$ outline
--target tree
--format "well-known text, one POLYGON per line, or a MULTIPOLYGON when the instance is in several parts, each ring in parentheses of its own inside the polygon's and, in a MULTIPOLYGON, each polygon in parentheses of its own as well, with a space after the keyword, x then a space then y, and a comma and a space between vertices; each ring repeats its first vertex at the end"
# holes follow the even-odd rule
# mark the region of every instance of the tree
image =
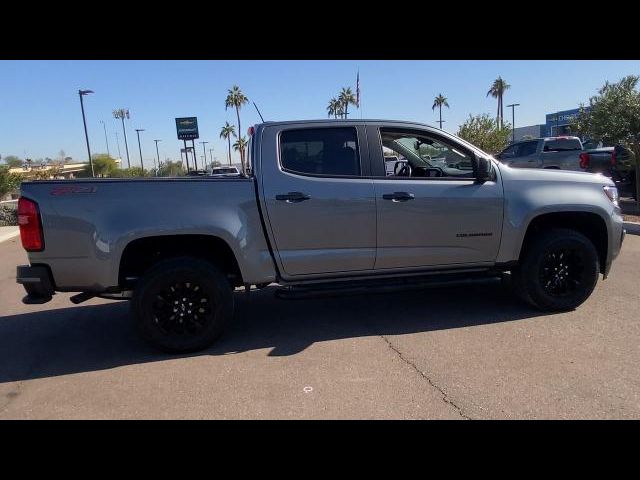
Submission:
POLYGON ((500 128, 504 128, 503 113, 503 96, 506 91, 510 88, 509 84, 499 76, 493 83, 491 87, 487 93, 487 96, 491 95, 493 98, 497 98, 498 101, 497 114, 496 120, 500 127, 500 128))
POLYGON ((10 155, 6 157, 5 156, 4 160, 6 164, 9 168, 17 168, 22 167, 23 163, 23 161, 18 157, 14 155, 10 155))
POLYGON ((351 105, 357 106, 356 98, 352 91, 350 87, 343 87, 339 95, 338 99, 340 103, 343 110, 342 114, 344 118, 348 118, 348 106, 351 105))
MULTIPOLYGON (((248 99, 236 84, 231 88, 233 89, 228 90, 228 94, 225 101, 225 110, 230 107, 236 108, 238 127, 237 135, 242 135, 239 112, 242 105, 248 103, 248 99)), ((244 165, 244 146, 240 151, 241 160, 244 165)))
POLYGON ((0 199, 8 193, 14 192, 19 187, 21 180, 21 176, 9 172, 10 167, 2 165, 0 168, 0 199))
POLYGON ((149 172, 141 167, 134 166, 129 168, 116 170, 112 176, 117 177, 123 178, 138 177, 145 177, 149 176, 149 172))
POLYGON ((221 162, 217 161, 218 160, 214 160, 211 164, 212 167, 214 168, 221 167, 221 162))
POLYGON ((437 97, 435 97, 432 109, 433 111, 437 106, 439 109, 439 120, 440 128, 442 128, 442 107, 445 106, 449 109, 449 105, 447 101, 447 98, 445 97, 440 93, 437 97))
POLYGON ((339 115, 343 115, 343 110, 341 102, 336 98, 334 97, 330 99, 327 108, 328 115, 329 117, 333 116, 337 119, 339 115))
POLYGON ((241 166, 243 174, 245 172, 245 168, 244 155, 243 153, 245 148, 247 144, 247 141, 245 137, 239 137, 233 145, 234 150, 239 151, 240 151, 241 159, 241 166))
POLYGON ((457 135, 483 150, 494 155, 506 147, 509 141, 510 133, 510 126, 507 122, 502 128, 498 123, 497 119, 493 119, 490 115, 485 113, 485 114, 473 116, 469 114, 469 117, 459 128, 457 135))
POLYGON ((227 139, 228 143, 228 153, 229 165, 231 165, 231 136, 236 137, 235 129, 233 125, 232 125, 227 121, 221 130, 220 134, 220 138, 227 139))
POLYGON ((161 163, 158 169, 158 176, 168 177, 171 176, 185 176, 185 170, 183 164, 179 161, 175 161, 167 160, 161 163))
MULTIPOLYGON (((93 154, 92 158, 94 170, 95 175, 99 177, 110 177, 115 175, 118 171, 118 166, 116 162, 113 158, 106 154, 93 154)), ((91 174, 91 169, 89 165, 85 166, 85 170, 90 177, 91 174)))
POLYGON ((572 130, 575 129, 581 136, 588 136, 597 142, 602 141, 604 145, 612 145, 621 144, 626 146, 634 152, 636 199, 639 209, 640 207, 640 92, 637 88, 640 77, 635 75, 629 75, 614 83, 605 82, 605 85, 598 90, 598 94, 590 98, 590 109, 581 106, 577 117, 572 124, 572 130))

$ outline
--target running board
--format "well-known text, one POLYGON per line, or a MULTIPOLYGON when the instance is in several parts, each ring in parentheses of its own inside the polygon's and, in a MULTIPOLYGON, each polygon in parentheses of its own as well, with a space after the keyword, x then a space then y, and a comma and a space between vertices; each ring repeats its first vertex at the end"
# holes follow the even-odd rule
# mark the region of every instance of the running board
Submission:
POLYGON ((481 273, 466 273, 435 275, 430 275, 422 277, 409 277, 390 279, 375 279, 375 280, 327 283, 320 285, 290 286, 278 288, 275 292, 276 297, 282 299, 300 299, 369 294, 409 291, 453 285, 463 285, 483 283, 492 280, 501 280, 502 272, 483 272, 481 273))

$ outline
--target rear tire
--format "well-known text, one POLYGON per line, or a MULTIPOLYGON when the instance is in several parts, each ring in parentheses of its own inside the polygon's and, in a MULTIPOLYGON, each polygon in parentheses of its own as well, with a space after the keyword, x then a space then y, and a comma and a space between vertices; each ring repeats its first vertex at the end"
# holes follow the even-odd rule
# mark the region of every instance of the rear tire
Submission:
POLYGON ((599 272, 599 262, 597 250, 589 239, 577 231, 557 228, 540 234, 533 239, 521 257, 520 265, 512 271, 514 291, 524 301, 543 311, 564 311, 573 310, 584 302, 592 293, 597 283, 599 272))
POLYGON ((137 328, 144 340, 156 348, 169 353, 181 353, 197 351, 207 347, 220 337, 227 322, 232 318, 234 309, 233 292, 228 280, 221 272, 208 262, 191 257, 180 257, 160 262, 151 268, 138 283, 131 301, 131 312, 137 328))

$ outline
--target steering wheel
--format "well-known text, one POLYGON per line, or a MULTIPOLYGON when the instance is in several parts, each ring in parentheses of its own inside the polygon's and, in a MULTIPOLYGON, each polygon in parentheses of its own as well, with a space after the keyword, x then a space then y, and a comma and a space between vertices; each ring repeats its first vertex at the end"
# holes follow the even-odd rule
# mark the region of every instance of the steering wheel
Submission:
POLYGON ((394 167, 394 175, 397 176, 406 176, 411 177, 412 173, 412 168, 409 162, 397 162, 395 166, 394 167))

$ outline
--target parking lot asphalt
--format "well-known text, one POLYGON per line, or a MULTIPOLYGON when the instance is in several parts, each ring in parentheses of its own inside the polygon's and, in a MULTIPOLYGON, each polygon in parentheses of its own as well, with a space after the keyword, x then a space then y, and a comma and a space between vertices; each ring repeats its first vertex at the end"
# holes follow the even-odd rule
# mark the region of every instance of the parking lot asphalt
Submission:
POLYGON ((236 293, 236 319, 218 343, 202 353, 175 356, 157 353, 138 338, 128 318, 128 302, 93 299, 78 306, 69 303, 70 294, 59 294, 45 305, 22 305, 23 288, 15 283, 15 265, 28 262, 17 238, 0 243, 0 419, 41 418, 52 419, 91 418, 251 418, 473 419, 640 418, 640 236, 628 235, 607 281, 600 280, 592 297, 576 311, 559 314, 543 314, 516 301, 500 283, 491 282, 473 287, 448 287, 400 293, 299 300, 274 299, 272 287, 250 294, 236 293))

